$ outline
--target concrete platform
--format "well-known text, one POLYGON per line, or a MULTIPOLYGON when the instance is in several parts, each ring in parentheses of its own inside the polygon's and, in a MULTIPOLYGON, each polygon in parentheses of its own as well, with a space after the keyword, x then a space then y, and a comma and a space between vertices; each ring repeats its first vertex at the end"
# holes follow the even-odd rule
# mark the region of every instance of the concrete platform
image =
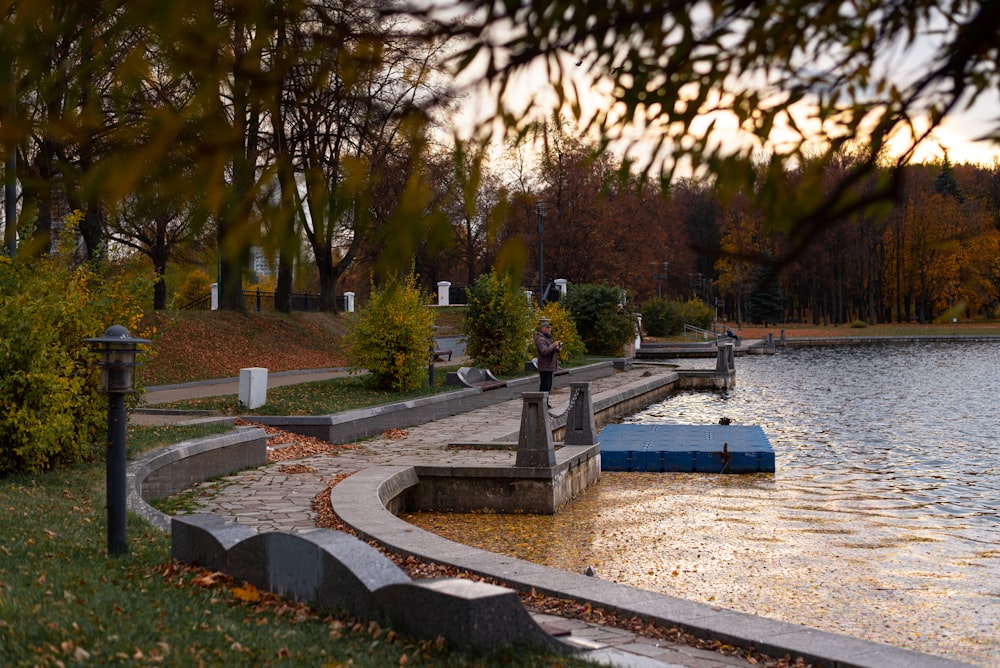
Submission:
POLYGON ((775 455, 772 446, 760 426, 612 424, 605 426, 600 435, 602 471, 739 473, 775 472, 775 455))

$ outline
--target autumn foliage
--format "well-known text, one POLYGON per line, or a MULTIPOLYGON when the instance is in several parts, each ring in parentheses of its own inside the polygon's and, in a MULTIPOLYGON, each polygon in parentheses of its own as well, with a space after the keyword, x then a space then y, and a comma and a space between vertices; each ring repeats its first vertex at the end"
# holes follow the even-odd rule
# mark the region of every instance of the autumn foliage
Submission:
MULTIPOLYGON (((70 256, 59 254, 15 262, 0 257, 0 407, 0 472, 36 472, 87 460, 106 425, 106 399, 100 395, 96 359, 83 343, 85 338, 99 336, 112 324, 124 325, 134 336, 148 333, 139 330, 142 308, 135 295, 149 293, 142 285, 142 278, 107 270, 100 273, 89 265, 73 267, 70 256)), ((68 220, 60 248, 75 248, 72 235, 80 216, 73 214, 68 220)))
POLYGON ((354 370, 368 370, 371 381, 376 388, 397 391, 405 391, 417 388, 422 384, 430 350, 435 315, 425 306, 429 300, 416 285, 415 279, 411 273, 401 281, 392 278, 383 288, 373 287, 370 302, 359 314, 352 330, 348 335, 348 360, 354 370))
MULTIPOLYGON (((536 322, 544 318, 551 322, 553 339, 562 343, 559 353, 559 363, 565 363, 571 359, 583 357, 587 351, 577 331, 576 326, 569 312, 558 302, 550 302, 536 312, 536 322)), ((529 344, 529 356, 533 357, 537 355, 537 350, 532 340, 529 344)))

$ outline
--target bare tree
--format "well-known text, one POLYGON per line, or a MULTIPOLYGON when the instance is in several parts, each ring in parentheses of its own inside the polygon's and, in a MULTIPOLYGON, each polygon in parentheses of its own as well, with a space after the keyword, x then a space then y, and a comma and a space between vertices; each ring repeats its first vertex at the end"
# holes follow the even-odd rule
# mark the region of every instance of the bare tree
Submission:
POLYGON ((419 175, 429 119, 423 108, 436 99, 435 83, 437 50, 403 36, 379 14, 375 4, 322 0, 311 6, 309 19, 292 28, 287 36, 305 53, 307 44, 317 45, 310 57, 296 64, 288 78, 283 123, 301 197, 299 219, 311 247, 319 276, 322 308, 335 311, 337 282, 369 244, 387 265, 405 267, 425 229, 417 222, 425 217, 430 191, 419 175))

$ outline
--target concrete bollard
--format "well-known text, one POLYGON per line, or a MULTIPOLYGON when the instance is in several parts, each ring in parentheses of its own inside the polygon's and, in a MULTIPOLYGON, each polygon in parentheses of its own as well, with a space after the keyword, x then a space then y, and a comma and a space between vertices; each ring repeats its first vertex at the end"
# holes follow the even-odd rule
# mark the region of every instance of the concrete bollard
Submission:
POLYGON ((256 409, 266 403, 267 380, 268 369, 264 368, 257 367, 253 368, 245 368, 240 370, 239 389, 239 401, 242 406, 249 409, 256 409))
POLYGON ((572 406, 568 414, 565 429, 564 444, 569 445, 594 445, 598 442, 596 438, 597 431, 595 425, 590 382, 572 382, 570 388, 572 406))
POLYGON ((450 305, 450 292, 451 282, 447 281, 440 281, 437 283, 438 293, 438 306, 445 306, 450 305))
POLYGON ((552 467, 555 463, 554 443, 552 437, 552 430, 547 406, 548 392, 524 392, 522 394, 523 402, 522 413, 515 465, 521 467, 552 467))
POLYGON ((734 345, 730 342, 719 344, 717 351, 717 356, 716 373, 728 373, 735 369, 735 364, 734 345))
POLYGON ((727 349, 732 345, 728 343, 723 343, 717 346, 716 373, 723 373, 728 371, 727 362, 727 349))

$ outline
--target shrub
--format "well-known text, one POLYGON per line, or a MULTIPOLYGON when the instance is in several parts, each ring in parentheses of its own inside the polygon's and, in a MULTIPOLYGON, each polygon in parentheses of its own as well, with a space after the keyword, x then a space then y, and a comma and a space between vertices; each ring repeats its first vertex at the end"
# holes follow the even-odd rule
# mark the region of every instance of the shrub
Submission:
POLYGON ((597 355, 614 356, 621 355, 625 345, 635 338, 635 320, 627 294, 624 290, 606 283, 571 286, 565 299, 560 301, 570 313, 588 352, 597 355))
MULTIPOLYGON (((545 307, 537 311, 534 323, 536 327, 541 318, 547 318, 552 324, 552 335, 554 339, 563 342, 559 355, 560 364, 570 360, 583 357, 587 351, 584 344, 568 311, 558 302, 549 302, 545 307)), ((537 351, 532 338, 528 343, 528 356, 532 358, 537 356, 537 351)))
POLYGON ((713 309, 703 301, 699 299, 692 299, 686 302, 677 304, 677 309, 678 331, 686 324, 695 326, 705 330, 709 329, 712 323, 715 314, 713 309))
POLYGON ((643 328, 649 336, 662 337, 675 335, 680 329, 677 312, 677 303, 660 298, 654 297, 645 302, 641 307, 642 321, 643 328))
POLYGON ((467 312, 461 328, 466 341, 466 351, 474 365, 485 368, 502 375, 512 375, 522 371, 526 358, 527 342, 531 340, 533 310, 521 288, 509 276, 499 276, 492 272, 479 277, 468 292, 467 312))
MULTIPOLYGON (((99 392, 99 372, 83 339, 102 335, 111 324, 123 324, 134 336, 150 335, 139 330, 142 310, 138 295, 150 294, 150 280, 89 266, 74 268, 70 256, 56 255, 34 259, 0 259, 0 407, 0 472, 36 472, 79 463, 93 456, 97 442, 102 453, 106 429, 107 401, 99 392)), ((65 238, 71 241, 80 215, 74 212, 67 220, 65 238)), ((56 247, 73 249, 75 245, 64 241, 56 247)))
POLYGON ((426 306, 430 299, 417 287, 415 278, 411 273, 401 282, 393 278, 381 289, 372 288, 368 305, 359 312, 353 327, 347 337, 349 363, 355 371, 367 369, 369 373, 369 382, 377 389, 396 391, 408 391, 420 387, 425 377, 433 331, 434 315, 426 306))
POLYGON ((867 323, 865 321, 861 320, 856 320, 851 323, 850 327, 853 328, 865 328, 867 327, 867 323))

